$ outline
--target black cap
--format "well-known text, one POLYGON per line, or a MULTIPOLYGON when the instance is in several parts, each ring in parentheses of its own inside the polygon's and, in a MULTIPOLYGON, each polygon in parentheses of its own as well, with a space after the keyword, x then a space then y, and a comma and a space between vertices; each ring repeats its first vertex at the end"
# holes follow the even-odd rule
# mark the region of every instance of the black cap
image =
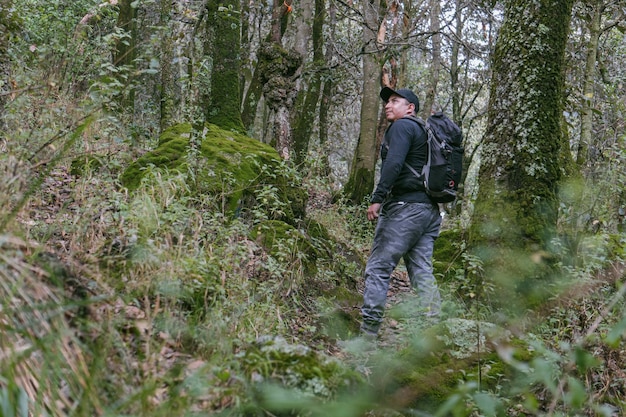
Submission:
POLYGON ((384 87, 380 92, 380 96, 386 104, 391 96, 391 95, 395 94, 404 98, 409 102, 415 105, 415 112, 419 112, 419 100, 415 93, 409 89, 402 89, 394 90, 388 87, 384 87))

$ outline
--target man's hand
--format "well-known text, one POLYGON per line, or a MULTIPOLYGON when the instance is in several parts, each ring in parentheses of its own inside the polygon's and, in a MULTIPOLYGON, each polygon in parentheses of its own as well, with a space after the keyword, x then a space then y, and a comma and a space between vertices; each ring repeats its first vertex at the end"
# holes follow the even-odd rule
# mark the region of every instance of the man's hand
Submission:
POLYGON ((367 212, 367 217, 369 221, 373 221, 377 219, 379 217, 379 213, 381 205, 380 203, 373 203, 368 207, 367 212))

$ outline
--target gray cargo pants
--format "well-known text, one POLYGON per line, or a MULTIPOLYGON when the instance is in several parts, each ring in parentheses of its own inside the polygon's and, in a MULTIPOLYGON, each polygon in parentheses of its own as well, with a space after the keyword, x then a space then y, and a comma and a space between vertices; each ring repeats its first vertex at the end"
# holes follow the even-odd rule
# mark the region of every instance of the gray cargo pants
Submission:
POLYGON ((361 331, 366 334, 373 335, 377 334, 382 322, 391 275, 401 258, 404 260, 412 287, 416 290, 419 297, 420 309, 428 316, 437 316, 440 311, 441 299, 438 287, 433 273, 432 258, 434 243, 439 234, 441 218, 438 208, 432 204, 418 203, 390 202, 383 205, 376 228, 372 249, 365 270, 365 286, 363 298, 361 331))

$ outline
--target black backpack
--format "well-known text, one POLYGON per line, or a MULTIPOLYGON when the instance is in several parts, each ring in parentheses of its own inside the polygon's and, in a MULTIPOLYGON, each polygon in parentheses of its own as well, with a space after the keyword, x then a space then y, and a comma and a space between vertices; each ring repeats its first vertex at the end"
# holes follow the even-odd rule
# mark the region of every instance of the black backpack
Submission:
POLYGON ((422 126, 428 134, 428 157, 420 175, 412 166, 406 165, 418 178, 423 179, 425 191, 435 203, 447 203, 456 200, 458 187, 461 180, 463 156, 462 135, 461 128, 457 125, 442 112, 438 112, 431 115, 426 122, 419 118, 411 116, 407 116, 422 126))

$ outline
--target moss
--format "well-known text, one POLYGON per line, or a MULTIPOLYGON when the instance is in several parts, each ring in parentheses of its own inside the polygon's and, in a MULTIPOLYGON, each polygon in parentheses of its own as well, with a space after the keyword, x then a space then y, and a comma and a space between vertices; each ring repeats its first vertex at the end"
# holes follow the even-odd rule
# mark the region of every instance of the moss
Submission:
POLYGON ((358 167, 357 169, 351 170, 351 174, 344 188, 344 197, 349 201, 355 204, 360 204, 367 199, 368 199, 374 186, 374 179, 373 170, 363 167, 358 167))
POLYGON ((177 140, 183 139, 184 143, 186 138, 186 145, 188 145, 191 134, 193 129, 191 124, 183 123, 174 125, 164 131, 159 138, 158 147, 166 144, 172 140, 179 139, 177 140))
POLYGON ((224 1, 207 3, 207 14, 209 31, 213 30, 215 35, 211 37, 212 52, 211 50, 213 68, 211 78, 210 104, 206 108, 206 120, 228 130, 244 133, 245 131, 241 117, 240 107, 240 95, 241 57, 234 45, 241 45, 241 33, 240 2, 235 0, 226 0, 224 1))
POLYGON ((262 246, 271 256, 284 262, 294 268, 299 264, 302 266, 304 273, 308 276, 313 276, 317 271, 316 263, 319 253, 315 247, 304 234, 292 226, 284 222, 276 220, 271 220, 260 223, 252 229, 250 237, 262 246))
MULTIPOLYGON (((207 124, 202 132, 193 132, 191 124, 178 124, 164 131, 160 138, 157 148, 141 157, 127 168, 120 178, 123 185, 132 191, 139 187, 147 169, 151 166, 165 173, 169 171, 173 173, 191 173, 188 183, 192 192, 214 195, 221 201, 225 201, 225 211, 231 216, 257 208, 256 193, 265 186, 273 187, 273 194, 282 208, 280 219, 292 224, 296 224, 296 219, 303 218, 308 197, 306 191, 296 183, 275 150, 267 145, 241 134, 222 129, 212 124, 207 124), (190 153, 192 135, 199 135, 199 152, 197 156, 190 153)), ((276 213, 267 213, 267 217, 272 218, 276 217, 276 213)))
POLYGON ((624 234, 612 234, 607 238, 609 238, 608 243, 608 253, 607 258, 612 260, 613 259, 623 259, 626 254, 626 243, 624 240, 624 234))
POLYGON ((564 171, 562 153, 567 144, 561 127, 564 91, 564 55, 573 1, 552 2, 515 0, 507 4, 505 18, 494 53, 494 74, 490 99, 488 121, 483 148, 479 179, 480 187, 474 210, 469 244, 473 254, 481 258, 484 266, 484 276, 491 280, 504 282, 508 287, 504 303, 521 301, 520 308, 531 307, 550 294, 544 291, 554 273, 555 258, 549 253, 551 239, 555 236, 558 210, 558 187, 564 171))
POLYGON ((138 188, 145 174, 145 169, 150 165, 163 169, 169 169, 177 172, 182 170, 185 164, 183 158, 187 151, 189 145, 191 130, 191 125, 178 125, 165 131, 159 140, 159 144, 157 148, 141 157, 127 168, 121 175, 120 180, 123 185, 132 191, 138 188))
POLYGON ((397 392, 389 395, 411 408, 415 407, 423 411, 434 411, 456 392, 460 382, 479 382, 481 389, 487 391, 498 388, 502 389, 502 384, 509 379, 513 372, 512 368, 498 357, 492 346, 498 343, 515 343, 513 338, 493 324, 459 319, 451 319, 438 324, 415 336, 413 342, 399 353, 401 366, 395 370, 390 386, 399 387, 397 392), (403 398, 396 398, 401 394, 403 398))
POLYGON ((97 155, 85 155, 72 160, 70 167, 70 173, 75 176, 81 176, 86 174, 86 173, 98 171, 104 164, 102 158, 97 155))
POLYGON ((327 290, 323 294, 323 299, 332 304, 332 308, 320 316, 320 322, 323 334, 331 338, 343 340, 347 339, 359 333, 361 318, 360 309, 354 307, 362 305, 362 297, 356 289, 346 288, 343 286, 337 286, 327 290))
POLYGON ((331 258, 334 251, 335 243, 328 233, 328 231, 324 225, 311 218, 306 218, 304 222, 306 233, 312 243, 320 252, 331 258))
POLYGON ((238 355, 242 367, 246 375, 252 380, 258 383, 275 383, 287 388, 295 389, 309 397, 317 397, 323 399, 329 399, 340 392, 356 384, 363 382, 361 376, 356 372, 345 367, 335 360, 325 355, 302 345, 294 345, 279 337, 264 336, 249 346, 238 355))
POLYGON ((261 76, 261 80, 264 84, 274 77, 292 77, 296 72, 302 63, 302 56, 295 51, 283 48, 280 44, 273 42, 263 43, 260 49, 259 69, 261 76))
POLYGON ((455 278, 457 269, 463 268, 460 245, 463 239, 462 232, 457 229, 449 229, 441 232, 435 243, 433 253, 433 266, 434 272, 437 277, 443 277, 443 281, 447 281, 455 278))

